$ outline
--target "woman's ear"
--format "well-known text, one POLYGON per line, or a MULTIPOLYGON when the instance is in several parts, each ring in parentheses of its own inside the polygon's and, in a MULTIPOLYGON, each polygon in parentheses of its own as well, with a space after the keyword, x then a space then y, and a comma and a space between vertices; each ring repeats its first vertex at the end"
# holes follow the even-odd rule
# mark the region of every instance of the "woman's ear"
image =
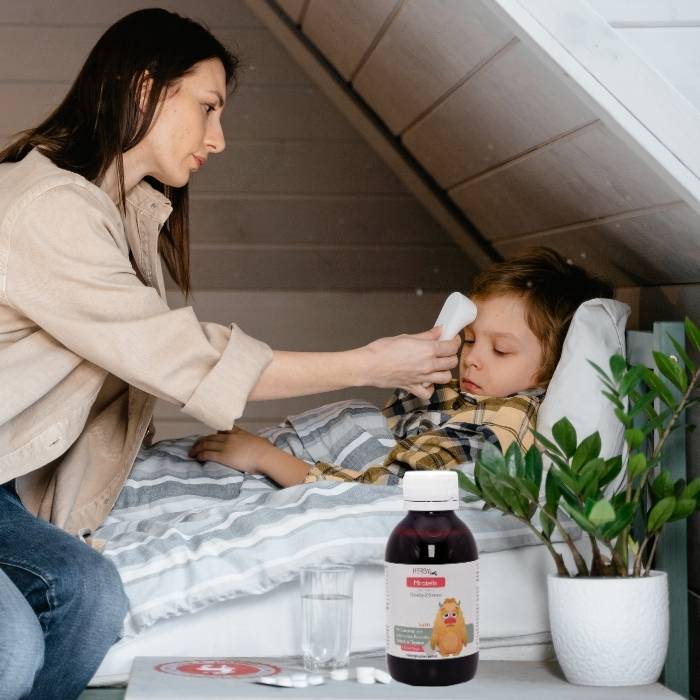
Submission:
POLYGON ((145 111, 153 84, 153 79, 149 71, 145 70, 138 83, 139 97, 139 109, 143 114, 145 111))

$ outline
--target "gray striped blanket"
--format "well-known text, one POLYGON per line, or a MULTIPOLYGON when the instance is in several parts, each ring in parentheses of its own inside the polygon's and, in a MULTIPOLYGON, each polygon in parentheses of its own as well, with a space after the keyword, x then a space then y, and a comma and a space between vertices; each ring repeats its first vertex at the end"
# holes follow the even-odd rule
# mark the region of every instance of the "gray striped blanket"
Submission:
MULTIPOLYGON (((382 564, 387 537, 404 514, 400 485, 383 486, 333 481, 310 483, 282 489, 262 476, 247 475, 214 462, 200 463, 187 457, 196 436, 163 441, 141 451, 113 510, 94 536, 107 540, 104 554, 115 562, 131 605, 122 634, 132 637, 160 620, 194 611, 223 600, 263 593, 297 577, 301 566, 323 563, 382 564)), ((340 402, 294 417, 282 427, 262 431, 279 446, 316 459, 323 453, 328 461, 361 467, 391 449, 394 441, 381 425, 379 410, 364 402, 340 402)), ((530 530, 516 519, 480 509, 480 502, 471 502, 458 512, 473 532, 481 553, 539 543, 530 530)))

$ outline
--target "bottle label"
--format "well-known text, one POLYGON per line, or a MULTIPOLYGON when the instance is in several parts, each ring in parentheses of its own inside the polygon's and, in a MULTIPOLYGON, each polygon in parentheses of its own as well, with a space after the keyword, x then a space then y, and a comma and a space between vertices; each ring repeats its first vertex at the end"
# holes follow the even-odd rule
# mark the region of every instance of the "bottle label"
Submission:
POLYGON ((388 654, 399 658, 440 660, 471 655, 479 650, 479 639, 478 560, 470 562, 438 565, 410 565, 385 562, 386 602, 386 649, 388 654))

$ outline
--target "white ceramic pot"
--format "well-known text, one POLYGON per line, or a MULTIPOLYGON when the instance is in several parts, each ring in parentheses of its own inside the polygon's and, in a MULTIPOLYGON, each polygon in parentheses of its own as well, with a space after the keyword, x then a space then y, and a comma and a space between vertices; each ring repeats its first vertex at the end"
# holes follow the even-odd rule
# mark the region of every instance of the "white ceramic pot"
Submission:
POLYGON ((567 578, 548 574, 548 605, 553 644, 558 661, 568 681, 575 684, 605 686, 642 685, 657 682, 666 658, 669 634, 669 613, 667 573, 652 570, 647 577, 612 578, 600 577, 567 578))

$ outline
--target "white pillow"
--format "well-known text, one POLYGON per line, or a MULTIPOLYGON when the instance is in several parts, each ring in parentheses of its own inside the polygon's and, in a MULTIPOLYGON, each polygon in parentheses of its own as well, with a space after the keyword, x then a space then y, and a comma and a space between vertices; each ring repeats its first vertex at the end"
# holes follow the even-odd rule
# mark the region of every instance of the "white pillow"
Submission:
POLYGON ((608 458, 622 452, 624 440, 624 428, 615 415, 613 405, 602 393, 604 386, 599 376, 587 360, 592 361, 609 373, 609 357, 616 353, 625 357, 625 325, 631 309, 627 304, 612 299, 596 298, 584 302, 574 314, 563 345, 562 353, 538 413, 536 424, 537 431, 552 440, 552 425, 565 415, 575 427, 578 442, 598 429, 601 439, 601 457, 608 458))

